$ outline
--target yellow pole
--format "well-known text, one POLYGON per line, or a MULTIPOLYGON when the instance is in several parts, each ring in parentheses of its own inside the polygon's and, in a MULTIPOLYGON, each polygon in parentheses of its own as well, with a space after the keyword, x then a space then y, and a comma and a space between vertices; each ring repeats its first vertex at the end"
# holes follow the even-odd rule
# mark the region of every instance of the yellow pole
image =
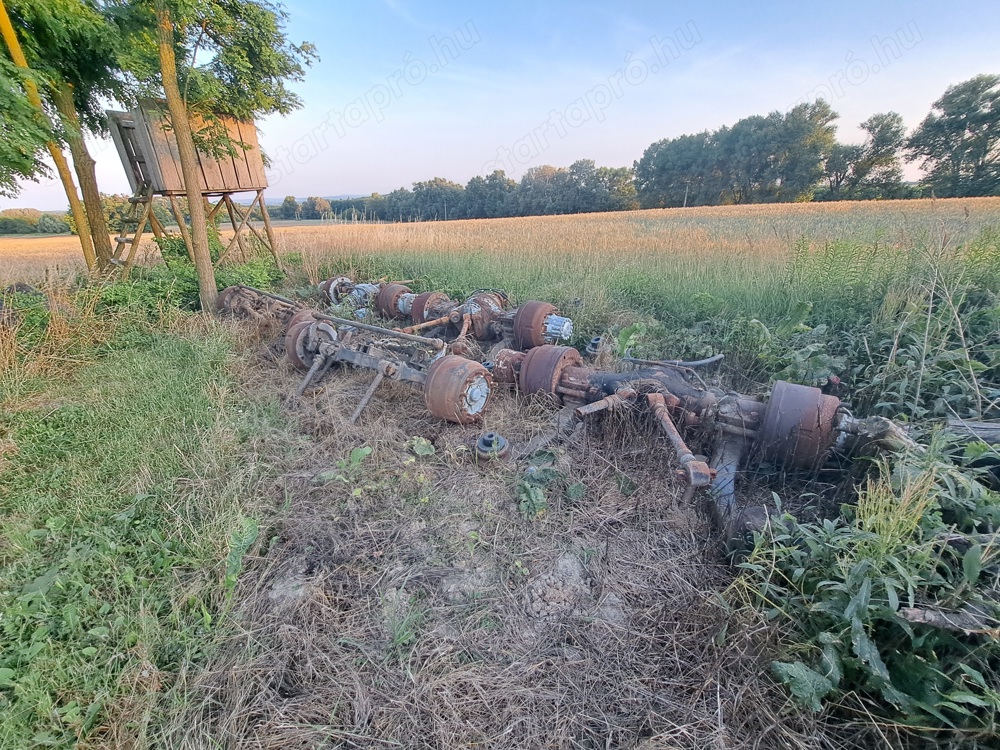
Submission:
MULTIPOLYGON (((46 144, 61 180, 68 199, 86 262, 91 272, 96 269, 96 256, 89 225, 66 159, 62 151, 56 142, 50 140, 46 144)), ((14 29, 2 0, 0 0, 0 32, 9 50, 12 60, 17 67, 29 72, 23 81, 29 101, 36 109, 43 120, 49 122, 36 85, 30 74, 30 70, 14 29)))

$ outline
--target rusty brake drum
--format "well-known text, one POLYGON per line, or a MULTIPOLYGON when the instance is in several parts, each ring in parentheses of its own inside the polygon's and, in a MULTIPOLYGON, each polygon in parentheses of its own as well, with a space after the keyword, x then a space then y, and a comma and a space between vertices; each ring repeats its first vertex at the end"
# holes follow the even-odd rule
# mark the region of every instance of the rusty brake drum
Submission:
POLYGON ((760 426, 757 449, 761 458, 788 468, 811 470, 818 468, 835 439, 836 414, 840 406, 840 399, 822 393, 819 388, 790 383, 786 381, 777 381, 774 386, 760 426))
POLYGON ((411 318, 414 324, 420 324, 434 319, 434 311, 443 303, 450 302, 449 296, 441 292, 434 291, 422 293, 414 298, 411 310, 411 318))
POLYGON ((490 396, 490 386, 492 381, 489 371, 481 364, 456 355, 446 355, 435 360, 430 366, 424 386, 424 401, 429 412, 436 417, 459 424, 468 424, 479 420, 490 396))
POLYGON ((411 288, 399 283, 391 283, 385 285, 379 292, 376 299, 376 308, 380 316, 387 319, 399 319, 405 317, 399 307, 399 301, 406 294, 412 294, 411 288))
POLYGON ((543 393, 548 394, 561 401, 557 389, 561 375, 566 368, 582 366, 582 358, 579 352, 571 347, 551 345, 541 345, 529 350, 522 361, 518 380, 521 391, 527 394, 543 393))
POLYGON ((330 323, 305 320, 289 328, 285 338, 285 352, 290 362, 299 370, 308 371, 312 365, 319 350, 319 344, 336 342, 338 338, 336 331, 330 323))

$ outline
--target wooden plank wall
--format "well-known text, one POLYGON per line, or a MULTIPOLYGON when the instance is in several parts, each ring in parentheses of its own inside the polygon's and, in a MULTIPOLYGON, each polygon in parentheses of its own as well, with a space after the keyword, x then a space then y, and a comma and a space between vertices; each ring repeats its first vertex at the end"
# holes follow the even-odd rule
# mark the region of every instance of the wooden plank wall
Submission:
MULTIPOLYGON (((223 116, 222 121, 231 140, 247 145, 246 150, 236 145, 234 155, 223 155, 218 158, 199 152, 199 164, 201 175, 201 191, 206 194, 215 194, 262 190, 268 187, 255 126, 253 122, 242 122, 223 116)), ((176 140, 169 123, 169 114, 155 103, 143 103, 138 111, 134 113, 137 124, 141 123, 143 140, 148 139, 150 154, 144 155, 147 161, 154 161, 160 178, 154 186, 154 192, 167 195, 185 193, 176 140)), ((197 129, 204 125, 195 119, 191 125, 197 129)))

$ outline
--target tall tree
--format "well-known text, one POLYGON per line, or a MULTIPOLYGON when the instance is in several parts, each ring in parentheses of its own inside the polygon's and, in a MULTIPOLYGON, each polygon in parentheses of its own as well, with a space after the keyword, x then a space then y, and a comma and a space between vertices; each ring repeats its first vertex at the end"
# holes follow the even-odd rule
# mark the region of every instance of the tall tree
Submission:
POLYGON ((413 208, 420 218, 426 220, 439 220, 463 218, 465 214, 465 198, 463 186, 440 177, 436 177, 431 180, 413 183, 412 202, 413 208))
POLYGON ((301 207, 301 218, 309 220, 317 220, 325 218, 331 211, 331 203, 322 197, 309 197, 303 203, 301 207))
POLYGON ((824 176, 827 186, 825 197, 831 200, 839 200, 851 197, 853 178, 853 171, 856 163, 860 160, 863 153, 863 147, 855 144, 845 144, 836 142, 829 149, 824 165, 824 176))
POLYGON ((1000 75, 983 74, 948 88, 942 97, 934 102, 932 110, 909 138, 906 144, 909 161, 921 160, 925 175, 924 182, 941 197, 1000 195, 1000 75))
POLYGON ((117 62, 115 30, 92 0, 10 0, 11 11, 30 64, 43 79, 42 93, 58 113, 63 134, 71 152, 99 268, 103 270, 108 267, 112 253, 109 231, 103 215, 93 159, 84 140, 85 131, 104 135, 106 127, 103 109, 107 101, 123 99, 126 87, 117 62))
POLYGON ((485 177, 479 176, 472 177, 465 187, 465 193, 466 215, 470 218, 495 218, 505 215, 507 208, 506 204, 509 196, 515 189, 517 185, 515 181, 508 178, 503 170, 495 170, 485 177))
POLYGON ((278 213, 281 218, 288 220, 298 219, 300 207, 294 196, 286 196, 278 210, 278 213))
POLYGON ((35 180, 49 173, 48 169, 39 154, 53 138, 53 134, 39 115, 38 110, 30 104, 24 88, 24 73, 20 71, 5 58, 0 55, 0 197, 15 197, 19 191, 19 183, 24 180, 35 180))
POLYGON ((823 174, 823 158, 835 141, 835 127, 832 123, 838 116, 824 100, 797 105, 783 116, 777 135, 772 174, 774 185, 775 200, 786 202, 810 199, 818 182, 823 174))
POLYGON ((164 0, 154 0, 157 23, 157 41, 161 70, 161 78, 174 135, 177 143, 182 175, 186 189, 190 215, 192 253, 198 277, 200 302, 203 310, 208 311, 215 309, 217 289, 208 239, 206 214, 200 188, 198 161, 188 111, 179 89, 174 48, 174 26, 170 10, 164 0))
POLYGON ((875 114, 859 126, 868 135, 853 166, 851 183, 849 187, 852 197, 873 198, 893 197, 899 192, 902 179, 901 153, 905 140, 905 128, 901 115, 895 112, 875 114))
MULTIPOLYGON (((16 68, 20 69, 24 88, 28 102, 37 113, 38 126, 52 134, 52 127, 44 108, 33 73, 30 70, 18 37, 2 0, 0 0, 0 33, 10 54, 11 60, 16 68)), ((95 270, 97 263, 94 248, 85 212, 64 155, 54 137, 50 137, 45 144, 55 165, 69 202, 73 218, 79 230, 79 237, 85 260, 90 270, 95 270)), ((31 141, 25 141, 30 147, 31 141)))
POLYGON ((713 133, 704 131, 697 134, 685 135, 656 142, 648 147, 640 160, 635 163, 635 184, 640 207, 647 208, 713 205, 718 203, 722 190, 721 175, 719 167, 720 150, 718 141, 713 133))
POLYGON ((632 210, 639 207, 633 169, 629 167, 598 167, 595 176, 602 202, 599 211, 613 211, 632 210))

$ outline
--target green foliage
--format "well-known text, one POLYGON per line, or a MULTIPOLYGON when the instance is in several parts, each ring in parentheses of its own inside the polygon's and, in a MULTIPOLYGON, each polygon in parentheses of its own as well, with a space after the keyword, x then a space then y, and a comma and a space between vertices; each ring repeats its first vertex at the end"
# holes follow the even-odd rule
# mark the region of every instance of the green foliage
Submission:
MULTIPOLYGON (((314 482, 320 484, 335 481, 354 486, 360 478, 362 470, 362 463, 374 450, 368 446, 355 447, 346 459, 339 459, 336 463, 336 469, 322 471, 315 475, 314 482)), ((356 494, 360 494, 360 488, 355 488, 356 494)))
POLYGON ((127 78, 120 75, 116 46, 119 42, 115 29, 95 2, 62 2, 58 0, 12 0, 8 5, 31 69, 36 71, 45 83, 39 87, 45 93, 70 85, 77 115, 85 129, 106 134, 105 110, 107 101, 119 101, 128 96, 127 78))
POLYGON ((19 218, 0 217, 0 234, 4 235, 25 234, 33 234, 38 232, 37 228, 25 219, 19 218))
POLYGON ((834 121, 837 116, 825 101, 820 100, 814 103, 799 104, 786 113, 774 112, 766 116, 751 116, 716 131, 682 136, 652 144, 636 164, 636 187, 640 203, 644 207, 715 205, 722 203, 786 202, 809 199, 823 172, 823 160, 834 143, 834 121))
MULTIPOLYGON (((177 307, 183 310, 197 310, 200 306, 196 271, 190 262, 181 261, 172 263, 167 267, 156 267, 148 269, 135 269, 130 279, 114 281, 101 288, 100 303, 108 309, 118 309, 137 306, 154 314, 165 306, 177 307)), ((238 283, 262 288, 270 288, 282 277, 271 260, 261 258, 244 264, 219 267, 216 272, 216 280, 219 290, 238 283)))
POLYGON ((436 449, 432 442, 426 438, 419 436, 414 436, 407 441, 406 446, 416 456, 423 457, 435 455, 436 449))
POLYGON ((299 218, 300 207, 294 196, 286 196, 276 213, 278 218, 289 220, 293 220, 299 218))
POLYGON ((1000 195, 1000 75, 980 75, 951 87, 934 103, 932 110, 906 142, 909 160, 922 160, 922 166, 927 173, 925 182, 940 197, 1000 195))
POLYGON ((774 663, 774 672, 801 704, 819 710, 826 701, 847 702, 855 692, 861 699, 874 699, 883 716, 915 727, 994 732, 1000 703, 1000 685, 995 668, 1000 649, 987 631, 962 633, 923 622, 911 612, 977 612, 984 623, 995 623, 1000 613, 996 567, 1000 559, 995 547, 981 545, 973 533, 995 527, 1000 499, 954 466, 937 439, 927 452, 902 458, 892 473, 871 481, 854 508, 844 508, 844 518, 803 524, 786 515, 757 537, 754 550, 740 567, 744 573, 735 590, 788 633, 787 658, 774 663))
POLYGON ((39 233, 52 234, 59 234, 68 233, 70 230, 69 222, 47 213, 40 217, 36 228, 39 233))
POLYGON ((555 468, 556 455, 548 451, 540 451, 532 456, 528 466, 517 482, 515 492, 520 514, 527 520, 532 520, 541 516, 549 510, 549 492, 564 494, 572 500, 579 499, 581 490, 578 486, 572 485, 572 491, 566 487, 566 477, 555 468))
MULTIPOLYGON (((157 239, 164 262, 164 266, 134 268, 129 280, 117 280, 102 286, 99 297, 101 304, 108 308, 139 307, 154 314, 165 306, 196 311, 200 306, 197 272, 188 258, 183 238, 173 235, 157 239)), ((260 288, 270 288, 282 279, 283 275, 269 256, 259 252, 255 257, 244 263, 223 265, 216 269, 216 282, 219 290, 239 283, 260 288)), ((217 259, 224 249, 216 232, 209 231, 209 245, 213 259, 217 259)))
POLYGON ((54 135, 29 102, 24 87, 24 73, 13 65, 6 55, 0 55, 0 197, 15 197, 19 191, 20 180, 35 180, 49 174, 49 169, 40 156, 46 143, 53 139, 54 135))
POLYGON ((298 210, 301 218, 309 220, 316 220, 329 218, 331 207, 329 201, 323 198, 317 197, 309 197, 301 206, 298 210))

